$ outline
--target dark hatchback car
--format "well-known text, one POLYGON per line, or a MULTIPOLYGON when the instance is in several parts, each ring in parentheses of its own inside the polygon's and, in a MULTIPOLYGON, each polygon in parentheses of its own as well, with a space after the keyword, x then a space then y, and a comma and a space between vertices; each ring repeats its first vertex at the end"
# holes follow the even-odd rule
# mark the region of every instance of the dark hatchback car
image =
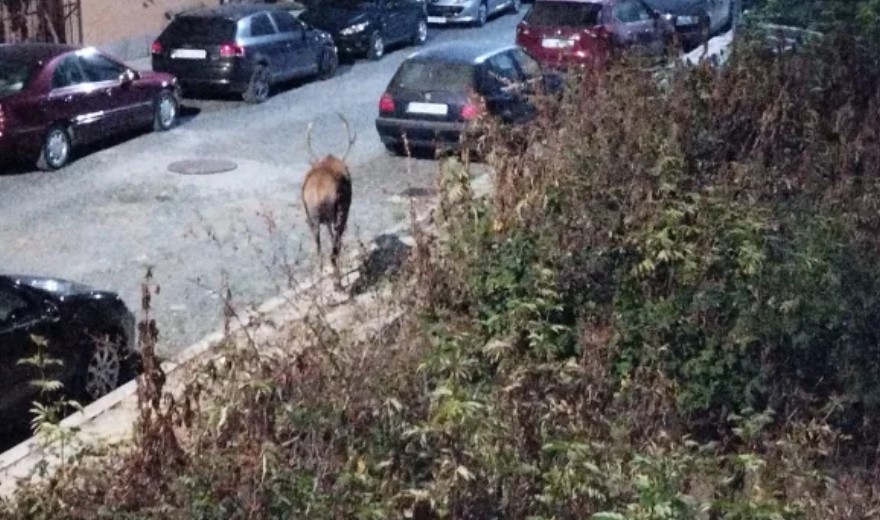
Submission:
POLYGON ((734 0, 645 0, 651 7, 662 15, 664 20, 668 21, 674 28, 680 42, 685 49, 690 49, 701 43, 707 38, 727 30, 731 27, 734 17, 734 0))
POLYGON ((29 421, 29 410, 39 389, 30 382, 41 377, 40 369, 19 360, 35 357, 38 347, 35 338, 46 341, 43 354, 61 362, 47 365, 42 378, 62 382, 64 396, 86 404, 101 397, 136 375, 140 369, 140 357, 136 348, 135 317, 115 293, 97 290, 81 284, 60 279, 30 276, 0 275, 0 417, 4 417, 0 429, 19 429, 29 421))
POLYGON ((193 90, 218 89, 242 94, 244 100, 251 103, 261 103, 269 98, 272 85, 283 81, 310 76, 326 79, 334 75, 338 65, 337 49, 330 35, 323 31, 308 27, 286 10, 267 5, 253 4, 233 4, 214 7, 198 8, 177 15, 151 45, 152 70, 167 72, 177 77, 185 91, 193 90))
POLYGON ((546 66, 563 69, 573 66, 597 66, 606 63, 614 50, 638 49, 652 56, 661 56, 666 52, 674 31, 672 24, 642 0, 538 0, 516 28, 516 43, 546 66))
POLYGON ((74 147, 127 131, 152 125, 155 130, 168 130, 176 123, 179 104, 179 93, 175 78, 166 74, 134 71, 113 58, 94 49, 52 44, 23 43, 0 45, 0 158, 26 159, 35 160, 39 169, 52 170, 60 168, 69 162, 74 147))
POLYGON ((395 154, 403 151, 404 139, 411 148, 456 149, 460 143, 460 138, 471 129, 470 124, 484 111, 506 123, 521 123, 529 120, 535 115, 535 108, 530 99, 530 95, 539 91, 555 92, 563 85, 558 75, 544 73, 538 62, 516 46, 502 46, 465 42, 452 42, 433 47, 412 55, 401 64, 380 99, 376 127, 382 143, 395 154))
POLYGON ((341 0, 329 1, 325 0, 301 13, 299 18, 309 24, 324 30, 331 34, 340 51, 348 56, 365 55, 373 61, 383 58, 387 48, 393 45, 408 43, 414 45, 421 45, 426 41, 428 28, 425 3, 419 0, 341 0))

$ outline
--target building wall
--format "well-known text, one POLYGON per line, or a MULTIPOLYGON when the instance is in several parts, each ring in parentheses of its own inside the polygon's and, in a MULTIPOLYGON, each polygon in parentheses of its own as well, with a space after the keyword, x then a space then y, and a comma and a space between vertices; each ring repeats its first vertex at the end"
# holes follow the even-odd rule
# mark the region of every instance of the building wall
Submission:
POLYGON ((166 12, 174 12, 187 8, 205 4, 218 4, 217 0, 210 1, 200 0, 81 0, 83 36, 83 44, 97 46, 122 59, 131 60, 148 56, 150 44, 167 24, 166 12))

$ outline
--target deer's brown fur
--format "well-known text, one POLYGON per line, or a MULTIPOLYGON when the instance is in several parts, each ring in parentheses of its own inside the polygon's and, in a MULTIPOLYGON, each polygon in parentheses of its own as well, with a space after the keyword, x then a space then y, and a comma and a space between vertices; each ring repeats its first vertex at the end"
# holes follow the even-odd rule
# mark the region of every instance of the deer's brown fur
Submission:
POLYGON ((349 137, 349 147, 341 158, 331 154, 327 155, 320 159, 316 159, 311 147, 311 123, 308 128, 307 139, 308 147, 312 157, 311 166, 303 181, 301 196, 309 227, 314 237, 319 264, 323 267, 323 259, 321 249, 321 225, 326 226, 332 243, 331 261, 336 279, 336 287, 342 286, 338 262, 342 241, 342 237, 346 229, 349 210, 352 198, 352 186, 350 173, 345 160, 356 137, 351 134, 348 124, 344 117, 340 115, 349 137))

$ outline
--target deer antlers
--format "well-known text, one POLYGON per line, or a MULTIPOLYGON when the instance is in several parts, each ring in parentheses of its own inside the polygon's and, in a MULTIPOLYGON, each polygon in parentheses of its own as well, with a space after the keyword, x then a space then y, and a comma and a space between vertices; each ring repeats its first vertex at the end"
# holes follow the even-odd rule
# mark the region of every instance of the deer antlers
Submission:
MULTIPOLYGON (((337 112, 337 115, 343 123, 346 133, 348 141, 347 149, 342 156, 342 160, 344 163, 357 138, 357 134, 352 132, 349 123, 342 113, 337 112)), ((314 122, 310 122, 307 127, 306 137, 307 147, 310 157, 311 162, 317 162, 318 158, 312 147, 312 133, 314 122)))

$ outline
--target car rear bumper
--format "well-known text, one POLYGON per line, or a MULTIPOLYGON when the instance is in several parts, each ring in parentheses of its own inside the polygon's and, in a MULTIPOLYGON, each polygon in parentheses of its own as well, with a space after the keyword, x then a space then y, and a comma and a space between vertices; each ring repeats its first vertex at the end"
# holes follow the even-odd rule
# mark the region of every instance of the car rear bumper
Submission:
POLYGON ((453 4, 429 4, 427 7, 428 23, 434 25, 440 25, 448 23, 471 23, 477 20, 478 2, 463 5, 453 4))
POLYGON ((463 134, 468 131, 468 124, 461 122, 439 122, 382 117, 376 118, 376 128, 382 142, 387 145, 402 145, 406 141, 411 147, 453 147, 458 145, 463 134))
POLYGON ((543 66, 558 70, 566 70, 570 68, 579 68, 600 66, 607 60, 607 56, 600 55, 583 51, 559 51, 549 50, 542 48, 523 48, 543 66))
POLYGON ((349 55, 354 54, 362 54, 368 52, 370 41, 370 33, 365 31, 363 32, 351 35, 342 35, 338 33, 332 36, 340 54, 345 54, 349 55))
POLYGON ((30 131, 13 133, 5 132, 0 136, 0 163, 5 163, 20 160, 29 159, 39 151, 41 144, 42 135, 40 127, 30 131))
POLYGON ((675 28, 675 36, 683 47, 694 47, 702 43, 704 35, 702 29, 698 26, 680 26, 675 28))
POLYGON ((247 89, 252 71, 250 63, 242 60, 214 63, 192 63, 164 58, 158 58, 154 56, 152 62, 152 70, 170 74, 176 77, 180 86, 184 90, 207 89, 215 89, 242 92, 247 89))

